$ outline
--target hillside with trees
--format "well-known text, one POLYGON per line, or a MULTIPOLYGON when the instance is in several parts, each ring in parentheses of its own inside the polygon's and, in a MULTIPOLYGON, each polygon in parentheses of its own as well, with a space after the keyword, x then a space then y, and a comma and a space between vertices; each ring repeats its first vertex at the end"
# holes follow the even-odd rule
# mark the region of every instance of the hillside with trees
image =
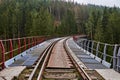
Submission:
POLYGON ((115 7, 112 8, 100 6, 90 5, 83 5, 71 2, 66 2, 63 0, 51 0, 53 1, 47 0, 1 0, 0 7, 0 39, 4 39, 21 37, 32 36, 40 36, 44 35, 59 36, 69 35, 80 34, 84 34, 88 35, 90 39, 94 40, 99 41, 110 43, 120 43, 120 9, 115 7))

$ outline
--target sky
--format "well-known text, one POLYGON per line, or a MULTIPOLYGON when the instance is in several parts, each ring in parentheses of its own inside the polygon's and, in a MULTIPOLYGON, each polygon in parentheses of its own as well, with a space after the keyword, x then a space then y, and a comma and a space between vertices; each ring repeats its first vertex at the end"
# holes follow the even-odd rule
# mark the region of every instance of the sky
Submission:
POLYGON ((76 2, 86 4, 90 4, 101 5, 111 7, 117 6, 115 7, 120 7, 120 0, 73 0, 76 2))

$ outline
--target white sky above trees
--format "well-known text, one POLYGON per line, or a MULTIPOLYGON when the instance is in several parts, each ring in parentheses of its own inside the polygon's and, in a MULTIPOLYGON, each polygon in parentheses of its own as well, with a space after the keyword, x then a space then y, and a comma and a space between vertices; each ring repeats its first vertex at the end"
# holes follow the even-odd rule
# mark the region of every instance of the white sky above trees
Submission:
POLYGON ((91 4, 100 5, 112 7, 117 6, 115 7, 120 7, 120 0, 73 0, 76 2, 86 4, 91 4))

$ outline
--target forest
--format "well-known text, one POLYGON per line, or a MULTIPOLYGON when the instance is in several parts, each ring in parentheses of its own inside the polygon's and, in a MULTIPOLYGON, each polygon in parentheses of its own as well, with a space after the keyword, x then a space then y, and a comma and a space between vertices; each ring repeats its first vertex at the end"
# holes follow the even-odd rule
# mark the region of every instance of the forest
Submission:
POLYGON ((63 0, 1 0, 0 3, 0 39, 5 39, 21 37, 34 36, 42 36, 46 35, 57 36, 63 36, 79 34, 84 34, 88 35, 89 39, 99 41, 114 44, 112 43, 119 44, 120 42, 120 8, 114 7, 108 7, 92 5, 90 4, 86 5, 70 2, 66 2, 63 0))

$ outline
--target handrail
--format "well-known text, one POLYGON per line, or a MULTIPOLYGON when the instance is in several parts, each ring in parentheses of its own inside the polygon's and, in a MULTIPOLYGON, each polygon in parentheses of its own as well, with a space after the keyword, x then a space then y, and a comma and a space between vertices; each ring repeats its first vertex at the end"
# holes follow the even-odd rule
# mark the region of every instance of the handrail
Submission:
POLYGON ((118 68, 118 64, 120 67, 120 64, 117 63, 120 62, 119 59, 120 61, 119 57, 120 58, 118 55, 120 52, 120 51, 117 50, 120 48, 120 44, 111 44, 100 42, 99 42, 92 40, 88 40, 84 38, 79 38, 75 39, 73 38, 77 44, 85 50, 95 55, 95 57, 98 57, 107 62, 111 64, 111 66, 110 67, 116 70, 118 68))
MULTIPOLYGON (((20 39, 29 38, 33 38, 34 37, 36 38, 39 37, 37 38, 42 37, 49 37, 47 36, 31 36, 29 37, 23 37, 19 38, 20 39)), ((2 39, 4 40, 0 39, 3 41, 9 41, 11 39, 2 39)), ((17 40, 19 39, 18 38, 14 38, 11 40, 17 40)))
POLYGON ((33 37, 28 37, 16 38, 12 39, 0 40, 0 57, 1 55, 0 62, 1 64, 0 65, 2 68, 3 69, 5 68, 5 64, 4 66, 6 60, 8 60, 19 54, 24 51, 30 48, 31 47, 32 47, 39 44, 40 43, 44 41, 47 37, 45 36, 31 36, 33 37))

